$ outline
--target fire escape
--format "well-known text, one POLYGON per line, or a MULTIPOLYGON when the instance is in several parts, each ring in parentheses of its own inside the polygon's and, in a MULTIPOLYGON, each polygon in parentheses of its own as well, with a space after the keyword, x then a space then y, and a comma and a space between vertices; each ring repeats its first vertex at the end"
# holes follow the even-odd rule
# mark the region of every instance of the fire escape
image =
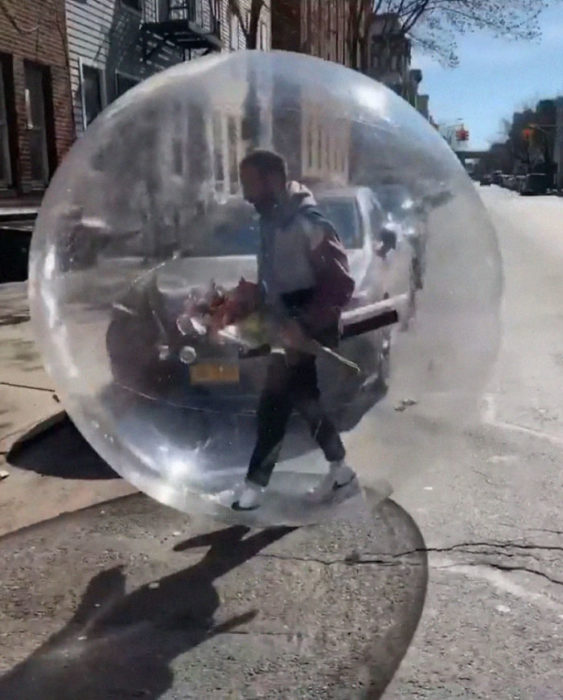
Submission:
POLYGON ((166 47, 171 45, 184 52, 184 56, 192 57, 192 51, 197 51, 204 55, 221 50, 223 46, 221 39, 221 0, 150 0, 145 5, 144 20, 142 24, 142 43, 143 59, 146 63, 166 47))

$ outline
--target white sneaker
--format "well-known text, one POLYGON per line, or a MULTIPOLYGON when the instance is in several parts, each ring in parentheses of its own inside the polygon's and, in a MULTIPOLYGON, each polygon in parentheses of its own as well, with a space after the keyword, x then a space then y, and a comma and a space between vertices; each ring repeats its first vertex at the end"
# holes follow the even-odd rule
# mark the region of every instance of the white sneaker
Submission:
POLYGON ((258 509, 262 502, 265 489, 248 481, 247 480, 237 500, 232 505, 232 509, 238 511, 248 511, 258 509))
POLYGON ((331 500, 341 489, 343 490, 356 482, 356 474, 343 460, 336 462, 332 462, 329 467, 329 473, 312 489, 306 494, 306 498, 309 502, 316 503, 320 503, 331 500))

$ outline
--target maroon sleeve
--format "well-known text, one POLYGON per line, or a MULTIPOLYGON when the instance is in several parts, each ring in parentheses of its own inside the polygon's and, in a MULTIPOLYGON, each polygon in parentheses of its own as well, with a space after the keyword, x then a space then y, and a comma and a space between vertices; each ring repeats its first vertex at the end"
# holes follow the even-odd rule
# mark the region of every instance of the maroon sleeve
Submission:
POLYGON ((338 236, 329 225, 316 225, 316 235, 312 236, 311 242, 310 259, 315 275, 316 282, 313 297, 310 303, 304 311, 303 320, 311 331, 319 331, 339 323, 342 310, 351 300, 355 284, 349 270, 347 254, 338 236))

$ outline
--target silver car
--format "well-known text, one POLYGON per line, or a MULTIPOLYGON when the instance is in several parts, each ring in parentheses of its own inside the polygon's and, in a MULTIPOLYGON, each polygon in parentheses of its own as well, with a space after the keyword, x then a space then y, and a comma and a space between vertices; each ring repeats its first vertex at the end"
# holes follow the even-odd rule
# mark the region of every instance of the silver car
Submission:
MULTIPOLYGON (((138 394, 185 406, 236 412, 254 412, 263 383, 268 359, 257 347, 253 349, 238 328, 228 329, 221 342, 212 341, 204 330, 188 339, 179 332, 177 322, 187 298, 197 290, 203 291, 213 285, 227 289, 236 286, 241 277, 256 282, 256 256, 259 240, 257 221, 243 202, 232 202, 210 221, 211 231, 200 231, 199 240, 182 257, 165 263, 140 278, 125 297, 116 304, 107 342, 114 377, 118 383, 138 394)), ((383 211, 372 191, 366 188, 316 191, 319 208, 335 226, 346 248, 356 288, 350 307, 351 312, 408 290, 412 254, 409 245, 398 236, 385 236, 383 211)), ((364 410, 385 392, 389 374, 390 328, 386 327, 344 339, 338 350, 344 357, 358 364, 361 370, 359 378, 346 371, 335 372, 334 366, 318 361, 319 381, 326 405, 341 419, 351 411, 359 420, 364 410)))

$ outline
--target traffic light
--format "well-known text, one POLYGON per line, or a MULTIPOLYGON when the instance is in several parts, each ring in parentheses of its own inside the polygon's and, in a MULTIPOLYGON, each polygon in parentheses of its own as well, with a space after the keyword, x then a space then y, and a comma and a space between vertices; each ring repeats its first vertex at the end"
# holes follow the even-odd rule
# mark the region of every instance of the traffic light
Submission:
POLYGON ((456 131, 456 138, 458 142, 465 142, 469 140, 469 131, 462 126, 461 128, 456 131))
POLYGON ((532 140, 533 134, 533 129, 531 128, 524 128, 522 132, 522 136, 524 140, 528 142, 532 140))

